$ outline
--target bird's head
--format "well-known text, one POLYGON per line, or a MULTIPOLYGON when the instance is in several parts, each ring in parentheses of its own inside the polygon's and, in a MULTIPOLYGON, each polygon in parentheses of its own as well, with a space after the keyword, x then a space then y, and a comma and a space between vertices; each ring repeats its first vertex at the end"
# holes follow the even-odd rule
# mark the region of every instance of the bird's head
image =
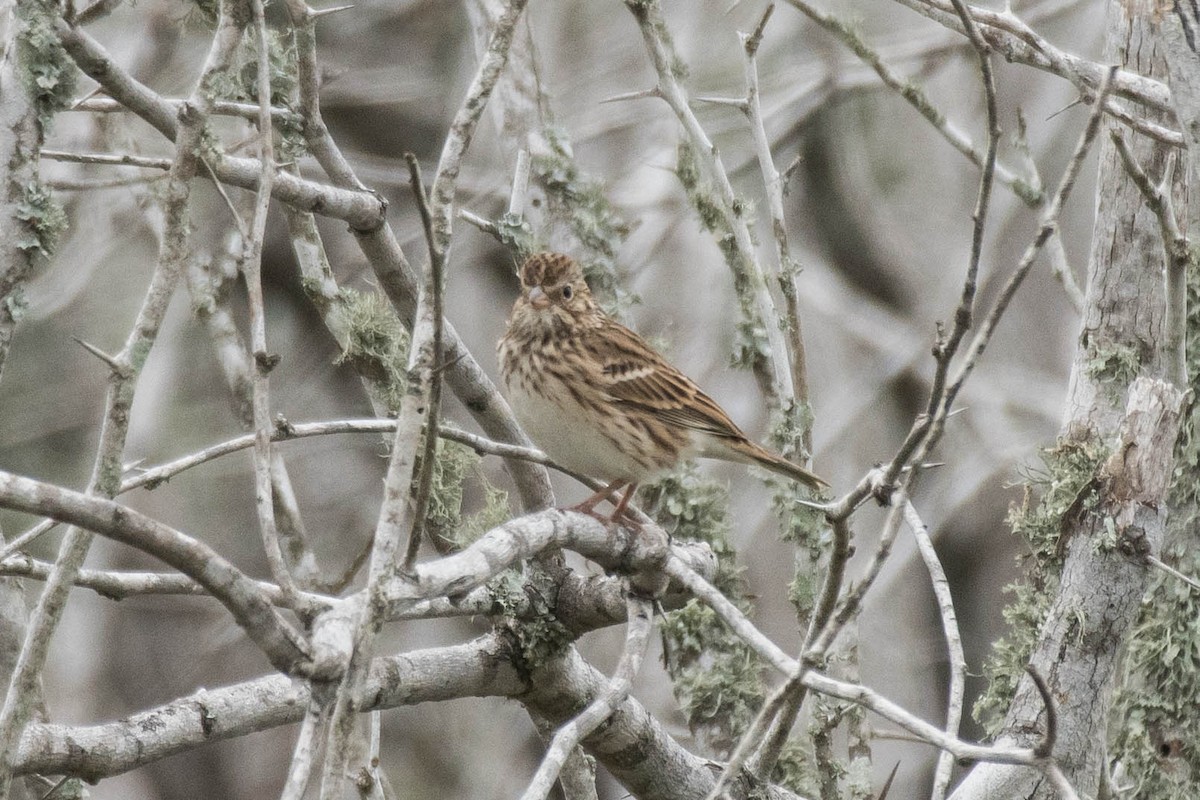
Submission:
POLYGON ((584 277, 580 264, 569 256, 557 253, 544 252, 530 256, 519 269, 522 287, 522 293, 514 308, 514 315, 530 315, 543 323, 565 322, 587 316, 595 312, 597 308, 584 277))

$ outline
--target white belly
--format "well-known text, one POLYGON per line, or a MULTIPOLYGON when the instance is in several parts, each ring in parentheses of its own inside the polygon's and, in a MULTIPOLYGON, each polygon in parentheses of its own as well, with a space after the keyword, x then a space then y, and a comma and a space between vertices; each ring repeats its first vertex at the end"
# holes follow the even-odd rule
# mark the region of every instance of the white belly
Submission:
POLYGON ((608 481, 622 479, 640 482, 657 476, 665 470, 639 460, 621 449, 605 434, 594 412, 581 407, 566 389, 559 387, 555 379, 549 377, 546 393, 528 391, 523 381, 514 375, 506 388, 515 416, 531 439, 552 459, 562 467, 587 476, 608 481))

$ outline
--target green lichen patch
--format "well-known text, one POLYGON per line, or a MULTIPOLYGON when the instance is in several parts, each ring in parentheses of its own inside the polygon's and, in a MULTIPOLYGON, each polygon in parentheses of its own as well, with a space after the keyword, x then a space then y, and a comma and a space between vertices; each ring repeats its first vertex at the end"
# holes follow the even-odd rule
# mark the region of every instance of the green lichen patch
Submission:
POLYGON ((1086 373, 1097 382, 1102 382, 1122 392, 1137 376, 1141 365, 1141 358, 1137 349, 1131 346, 1114 344, 1108 347, 1096 347, 1091 350, 1085 368, 1086 373))
MULTIPOLYGON (((703 729, 705 741, 716 751, 715 756, 727 755, 754 719, 765 698, 761 659, 738 637, 732 634, 709 607, 693 599, 683 608, 666 614, 662 624, 665 658, 675 695, 692 729, 703 729)), ((718 484, 700 477, 694 466, 686 466, 647 488, 642 496, 643 507, 675 538, 707 542, 718 557, 718 571, 712 583, 745 611, 751 609, 734 549, 729 541, 728 492, 718 484)), ((771 778, 797 790, 807 769, 803 751, 790 741, 771 778)))
POLYGON ((621 288, 616 254, 629 232, 629 227, 609 202, 602 182, 579 169, 566 132, 560 127, 549 125, 542 131, 545 148, 531 159, 534 175, 545 191, 553 216, 564 221, 585 254, 581 260, 588 283, 606 311, 619 316, 636 300, 621 288))
MULTIPOLYGON (((1195 711, 1200 702, 1200 596, 1193 589, 1172 576, 1156 573, 1148 588, 1138 621, 1128 642, 1109 720, 1109 761, 1120 764, 1124 783, 1138 786, 1134 796, 1168 800, 1189 800, 1200 796, 1200 718, 1195 711)), ((1176 469, 1169 499, 1167 540, 1161 558, 1189 576, 1200 576, 1200 540, 1195 533, 1200 516, 1200 411, 1194 398, 1200 395, 1200 273, 1192 269, 1188 275, 1187 368, 1193 398, 1176 445, 1176 469)))
POLYGON ((375 386, 390 413, 398 413, 402 399, 407 389, 407 360, 410 343, 409 334, 386 299, 376 293, 342 289, 341 296, 349 340, 338 361, 348 363, 375 386))
POLYGON ((487 531, 501 524, 509 518, 510 512, 507 492, 491 483, 482 467, 481 457, 469 448, 456 442, 439 440, 436 447, 430 497, 426 515, 426 529, 429 534, 449 543, 457 550, 469 545, 487 531), (477 487, 482 498, 481 509, 465 515, 463 509, 466 487, 470 481, 477 487))
POLYGON ((1095 441, 1063 441, 1043 452, 1041 469, 1028 469, 1026 490, 1022 503, 1010 510, 1008 522, 1014 534, 1022 538, 1028 549, 1021 557, 1025 568, 1025 576, 1004 589, 1011 598, 1002 613, 1009 626, 1008 633, 995 643, 984 668, 989 687, 978 699, 973 710, 975 717, 992 736, 997 732, 1037 641, 1038 633, 1057 591, 1065 551, 1064 538, 1066 526, 1080 515, 1096 510, 1099 503, 1097 473, 1108 455, 1107 449, 1095 441))
POLYGON ((25 231, 16 241, 16 246, 26 252, 46 257, 51 255, 59 238, 68 226, 68 219, 65 211, 54 197, 51 191, 39 182, 34 182, 25 187, 23 199, 16 206, 15 216, 23 224, 25 231))
POLYGON ((498 625, 507 631, 515 640, 519 657, 518 668, 527 675, 561 654, 575 640, 575 635, 560 622, 551 601, 556 595, 553 578, 538 570, 531 570, 526 578, 513 569, 502 573, 488 583, 499 619, 498 625))
POLYGON ((21 0, 15 8, 20 27, 17 33, 19 68, 23 86, 35 109, 40 125, 44 131, 51 127, 55 114, 69 107, 75 94, 77 71, 75 65, 64 49, 54 27, 57 14, 56 4, 42 0, 21 0))

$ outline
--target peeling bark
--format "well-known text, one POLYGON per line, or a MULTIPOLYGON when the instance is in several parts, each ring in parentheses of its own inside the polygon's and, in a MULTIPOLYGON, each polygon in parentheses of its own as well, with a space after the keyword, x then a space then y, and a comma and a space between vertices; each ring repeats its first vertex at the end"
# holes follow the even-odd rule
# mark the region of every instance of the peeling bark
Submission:
MULTIPOLYGON (((1179 428, 1184 392, 1163 379, 1169 367, 1164 245, 1158 220, 1128 176, 1110 137, 1102 137, 1097 188, 1097 207, 1081 333, 1074 360, 1061 432, 1065 438, 1094 438, 1113 443, 1113 455, 1100 474, 1099 508, 1063 522, 1067 549, 1059 593, 1044 624, 1030 663, 1047 680, 1058 711, 1057 742, 1052 754, 1077 792, 1095 797, 1104 771, 1106 731, 1118 658, 1136 620, 1150 576, 1143 556, 1161 553, 1166 519, 1165 501, 1174 466, 1174 445, 1179 428)), ((1166 81, 1168 45, 1150 6, 1113 0, 1108 5, 1106 58, 1140 74, 1166 81)), ((980 800, 1018 797, 1043 800, 1060 796, 1040 772, 1028 768, 986 764, 976 766, 956 790, 951 800, 980 800)), ((1033 745, 1045 734, 1046 711, 1032 680, 1027 675, 1018 687, 997 743, 1033 745)), ((1163 174, 1169 155, 1167 147, 1127 131, 1135 156, 1154 181, 1163 174)), ((1184 170, 1178 170, 1173 190, 1178 208, 1186 198, 1184 170)), ((1166 115, 1143 106, 1138 112, 1168 124, 1166 115)))

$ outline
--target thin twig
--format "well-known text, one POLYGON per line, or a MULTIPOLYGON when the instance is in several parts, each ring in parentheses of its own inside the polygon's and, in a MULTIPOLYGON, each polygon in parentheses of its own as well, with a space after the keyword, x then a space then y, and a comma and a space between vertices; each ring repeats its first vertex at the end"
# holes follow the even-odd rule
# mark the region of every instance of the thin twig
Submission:
POLYGON ((633 681, 640 669, 653 627, 653 608, 650 601, 630 594, 627 598, 627 625, 625 645, 611 680, 603 693, 594 699, 580 714, 558 729, 532 780, 520 800, 546 800, 567 758, 579 743, 611 716, 628 695, 633 681))
POLYGON ((269 393, 269 374, 279 359, 267 352, 266 317, 262 286, 262 254, 265 229, 275 175, 273 135, 270 112, 271 87, 267 31, 262 0, 249 0, 257 55, 258 142, 261 171, 252 220, 244 246, 242 265, 245 278, 250 319, 250 348, 253 364, 251 375, 252 387, 253 425, 255 436, 254 458, 255 505, 266 558, 273 578, 286 594, 296 593, 298 589, 283 553, 276 521, 272 473, 272 426, 269 393))
MULTIPOLYGON (((961 722, 964 698, 966 665, 961 636, 949 584, 927 528, 924 524, 911 500, 906 499, 904 506, 904 519, 914 536, 920 553, 929 574, 932 587, 937 600, 948 651, 948 661, 950 674, 945 731, 949 735, 957 738, 961 722)), ((941 800, 946 796, 954 764, 954 757, 944 750, 938 758, 930 800, 941 800)))
POLYGON ((328 706, 324 691, 319 691, 313 687, 289 765, 287 778, 279 800, 301 800, 311 780, 312 771, 319 745, 318 735, 321 730, 328 706))
MULTIPOLYGON (((232 307, 234 281, 242 255, 242 237, 231 233, 222 254, 215 260, 195 257, 186 272, 187 285, 197 317, 206 331, 232 399, 237 420, 252 437, 255 430, 254 403, 254 373, 257 367, 238 327, 232 307)), ((276 529, 287 565, 299 584, 313 589, 321 584, 320 568, 313 550, 309 547, 307 534, 286 463, 281 452, 271 447, 270 473, 276 529)), ((272 427, 272 441, 279 441, 278 433, 287 431, 289 425, 277 418, 272 427)))
MULTIPOLYGON (((244 103, 221 100, 217 100, 212 104, 211 115, 216 116, 232 116, 254 121, 259 119, 261 106, 257 103, 244 103)), ((106 113, 129 113, 129 109, 117 100, 105 97, 89 97, 73 105, 69 110, 79 112, 106 113)), ((281 107, 271 107, 271 115, 273 122, 299 126, 301 118, 291 109, 281 107)), ((164 98, 164 101, 178 108, 182 107, 184 100, 175 98, 164 98)))
POLYGON ((759 710, 750 726, 742 735, 729 759, 723 767, 716 782, 705 800, 721 800, 726 796, 731 784, 741 773, 743 768, 750 760, 756 748, 769 738, 775 721, 788 704, 796 702, 798 681, 789 680, 777 686, 759 710))
MULTIPOLYGON (((780 686, 769 702, 760 709, 752 729, 746 733, 723 771, 719 782, 727 781, 736 774, 741 765, 738 757, 749 758, 750 769, 756 774, 768 774, 780 757, 805 697, 806 687, 794 676, 780 686)), ((833 540, 821 590, 812 611, 801 648, 804 663, 812 665, 820 663, 822 656, 814 647, 817 637, 828 625, 842 588, 847 564, 852 553, 850 544, 852 535, 847 519, 830 520, 833 540)))
POLYGON ((1046 714, 1046 729, 1041 741, 1034 747, 1034 755, 1042 759, 1051 758, 1057 738, 1057 710, 1051 692, 1044 678, 1032 664, 1027 664, 1026 670, 1033 682, 1043 702, 1046 714))
MULTIPOLYGON (((106 598, 119 601, 133 596, 152 595, 170 595, 203 596, 208 594, 206 589, 187 575, 171 572, 152 572, 106 571, 82 569, 77 575, 73 585, 91 590, 106 598)), ((29 578, 44 581, 49 577, 53 564, 24 555, 15 555, 0 560, 0 575, 29 578)), ((282 598, 277 586, 263 582, 256 582, 259 588, 271 598, 272 603, 278 604, 282 598)))
MULTIPOLYGON (((276 612, 266 590, 231 564, 207 544, 109 499, 78 492, 0 471, 0 505, 6 508, 53 517, 151 554, 201 584, 228 609, 233 617, 278 669, 290 675, 304 671, 307 661, 306 646, 302 636, 276 612)), ((61 558, 51 572, 47 585, 61 576, 61 558)), ((69 575, 71 586, 77 581, 79 569, 69 575)))
MULTIPOLYGON (((255 440, 254 434, 246 434, 211 446, 161 465, 147 469, 123 480, 117 494, 121 494, 136 488, 154 489, 182 472, 217 458, 253 447, 255 440)), ((591 488, 597 488, 594 481, 589 482, 581 476, 560 467, 537 449, 502 443, 443 424, 439 429, 439 437, 466 445, 478 454, 519 460, 550 467, 585 482, 591 488)), ((310 437, 352 433, 386 434, 395 432, 396 419, 352 419, 310 423, 299 423, 275 427, 272 431, 272 441, 281 442, 310 437)), ((10 541, 0 551, 0 562, 20 551, 57 525, 56 521, 46 520, 10 541)))
POLYGON ((936 366, 925 412, 917 421, 885 471, 884 485, 889 487, 919 449, 928 449, 940 416, 948 410, 953 398, 946 383, 951 364, 965 335, 972 325, 974 316, 974 303, 982 244, 996 163, 996 155, 1000 135, 995 84, 991 64, 991 49, 983 39, 963 0, 951 0, 976 53, 984 92, 988 124, 988 141, 973 216, 973 230, 971 250, 960 299, 949 335, 943 335, 940 329, 934 348, 936 366))
POLYGON ((1145 557, 1146 562, 1152 566, 1181 581, 1196 591, 1200 592, 1200 582, 1190 577, 1167 564, 1160 559, 1152 555, 1147 554, 1145 557))
MULTIPOLYGON (((409 361, 409 374, 414 377, 400 407, 366 585, 360 594, 362 609, 355 622, 351 660, 339 685, 330 718, 320 798, 330 800, 339 797, 349 753, 354 716, 353 696, 369 663, 385 608, 382 596, 397 565, 403 527, 417 525, 408 502, 418 441, 430 406, 430 387, 441 378, 431 374, 440 361, 435 358, 443 317, 432 312, 439 306, 440 276, 432 264, 418 290, 409 361)), ((486 51, 464 99, 454 117, 440 156, 429 203, 431 221, 430 258, 449 258, 455 195, 459 170, 486 104, 507 61, 513 33, 527 0, 509 0, 496 23, 486 51)), ((415 563, 407 571, 415 571, 415 563)))
MULTIPOLYGON (((1063 288, 1066 297, 1077 314, 1082 315, 1085 301, 1084 294, 1077 281, 1068 259, 1061 231, 1057 231, 1048 244, 1051 273, 1063 288)), ((1026 122, 1023 115, 1018 108, 1017 119, 1018 130, 1016 144, 1016 149, 1023 157, 1030 177, 1029 182, 1041 198, 1039 208, 1043 207, 1047 200, 1038 165, 1031 152, 1028 140, 1026 122)))
POLYGON ((330 134, 322 115, 320 101, 321 70, 316 55, 316 24, 321 15, 351 8, 343 6, 318 11, 313 9, 303 0, 285 0, 295 42, 297 63, 297 85, 299 97, 300 114, 303 119, 303 133, 307 147, 332 181, 339 187, 360 191, 366 189, 330 134))
POLYGON ((1055 762, 1051 761, 1044 768, 1044 772, 1051 783, 1059 793, 1062 800, 1081 800, 1080 796, 1071 784, 1059 765, 1055 762))
POLYGON ((893 722, 930 744, 951 751, 958 758, 963 759, 1035 766, 1039 763, 1032 749, 974 745, 948 735, 943 730, 923 720, 865 686, 831 678, 815 671, 790 657, 752 624, 739 609, 711 584, 693 572, 674 556, 667 562, 666 573, 685 586, 699 599, 711 608, 732 631, 741 638, 770 666, 788 677, 798 676, 810 690, 859 704, 893 722))
MULTIPOLYGON (((135 79, 85 30, 60 23, 56 32, 65 49, 83 72, 100 83, 108 95, 145 121, 171 141, 178 141, 180 112, 174 105, 135 79)), ((273 198, 298 208, 346 221, 356 231, 375 231, 384 223, 386 204, 381 197, 370 192, 320 184, 281 172, 276 177, 272 192, 273 198)), ((257 189, 261 176, 261 164, 258 159, 236 157, 226 154, 211 154, 213 173, 220 182, 253 191, 257 189)))
POLYGON ((201 156, 201 162, 212 181, 214 187, 226 206, 241 238, 245 241, 249 239, 250 233, 244 219, 226 188, 207 159, 201 156))
POLYGON ((371 800, 384 800, 381 761, 382 732, 381 725, 382 716, 380 710, 373 710, 369 716, 368 759, 365 769, 370 778, 370 790, 365 796, 371 800))
POLYGON ((1077 281, 1068 260, 1061 232, 1056 230, 1048 244, 1051 271, 1056 280, 1063 286, 1064 292, 1068 300, 1077 313, 1082 314, 1084 306, 1084 294, 1077 281))
MULTIPOLYGON (((863 598, 876 580, 889 556, 900 526, 901 515, 898 508, 893 508, 886 518, 875 553, 858 582, 844 594, 832 610, 825 610, 831 593, 835 595, 840 589, 843 576, 832 571, 826 577, 819 609, 822 619, 817 627, 818 614, 814 613, 805 639, 801 662, 806 670, 822 662, 842 629, 859 611, 863 598)), ((804 682, 805 670, 797 670, 782 687, 786 698, 766 737, 759 745, 750 763, 756 774, 765 774, 772 768, 781 754, 789 733, 800 710, 807 686, 804 682)), ((846 552, 838 559, 843 565, 848 558, 849 532, 848 527, 841 533, 836 532, 845 525, 845 520, 830 520, 838 540, 837 549, 846 548, 846 552)), ((910 472, 905 474, 900 487, 893 496, 895 502, 902 502, 907 496, 914 474, 910 472)))
MULTIPOLYGON (((793 255, 788 239, 783 196, 784 180, 774 161, 762 111, 757 59, 758 49, 775 6, 772 2, 766 7, 753 33, 741 35, 744 53, 744 71, 747 93, 743 109, 748 119, 753 137, 755 153, 763 180, 775 246, 775 278, 784 299, 784 322, 787 338, 786 353, 791 373, 792 401, 804 409, 810 404, 807 371, 807 360, 796 283, 801 267, 793 255)), ((802 458, 810 459, 812 451, 812 425, 805 425, 801 435, 802 458)))
POLYGON ((1101 86, 1091 114, 1068 165, 1045 213, 1041 226, 999 294, 992 308, 982 322, 953 379, 948 387, 946 410, 986 348, 996 327, 1044 245, 1055 230, 1061 210, 1078 176, 1084 159, 1098 132, 1104 111, 1103 100, 1108 96, 1117 67, 1113 66, 1101 86))
MULTIPOLYGON (((626 5, 637 20, 648 52, 658 77, 657 95, 665 101, 677 117, 695 155, 704 179, 716 189, 717 208, 722 218, 721 226, 733 237, 729 243, 735 250, 733 257, 727 259, 737 283, 744 283, 748 308, 762 320, 777 320, 781 318, 763 276, 753 239, 745 218, 735 210, 740 204, 719 151, 690 107, 687 93, 677 76, 679 58, 663 34, 667 27, 658 0, 626 0, 626 5)), ((786 343, 778 325, 763 321, 770 352, 754 366, 759 385, 771 405, 776 406, 794 394, 790 372, 787 368, 786 343)))
POLYGON ((108 179, 84 180, 58 179, 48 179, 43 182, 53 191, 78 192, 100 191, 141 186, 148 187, 166 180, 166 175, 156 175, 152 176, 135 176, 124 178, 119 177, 108 179))
MULTIPOLYGON (((1069 80, 1088 100, 1105 78, 1109 66, 1089 61, 1060 49, 1035 31, 1008 8, 998 10, 969 6, 969 15, 989 45, 1000 53, 1006 61, 1030 65, 1069 80)), ((1164 82, 1138 74, 1131 70, 1120 70, 1113 80, 1114 94, 1143 103, 1160 112, 1172 112, 1169 89, 1164 82)), ((964 22, 949 0, 897 0, 903 5, 953 30, 964 33, 964 22)), ((1111 105, 1104 109, 1111 113, 1111 105)))
POLYGON ((47 149, 41 149, 40 158, 60 162, 134 167, 167 171, 171 169, 172 159, 140 156, 130 154, 78 153, 66 151, 47 149))
MULTIPOLYGON (((412 522, 402 568, 402 572, 409 573, 416 560, 423 535, 425 517, 431 494, 441 392, 441 370, 428 368, 441 363, 444 311, 444 285, 445 251, 440 248, 433 227, 432 211, 424 187, 419 164, 414 153, 405 153, 413 192, 425 232, 430 260, 422 296, 429 298, 429 314, 433 322, 430 340, 427 345, 429 362, 423 388, 426 395, 424 429, 421 446, 421 468, 416 481, 416 490, 413 505, 412 522)), ((413 348, 418 346, 414 338, 413 348)))
MULTIPOLYGON (((816 8, 805 0, 785 0, 840 40, 877 74, 881 81, 905 100, 956 150, 982 170, 988 159, 986 149, 978 148, 966 133, 939 110, 920 85, 898 73, 884 61, 877 49, 867 42, 857 28, 834 15, 816 8)), ((1036 206, 1042 201, 1042 194, 1034 183, 1018 175, 1015 170, 1001 163, 996 163, 995 178, 1008 188, 1027 205, 1036 206)))

